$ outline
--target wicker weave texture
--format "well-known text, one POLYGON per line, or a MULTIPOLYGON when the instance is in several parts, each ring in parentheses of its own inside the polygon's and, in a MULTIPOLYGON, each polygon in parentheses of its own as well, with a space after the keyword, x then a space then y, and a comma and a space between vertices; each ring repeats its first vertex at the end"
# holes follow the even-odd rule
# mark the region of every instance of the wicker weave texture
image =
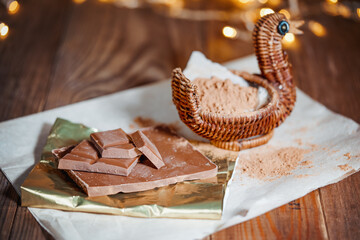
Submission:
POLYGON ((282 49, 281 42, 282 37, 277 31, 277 26, 282 20, 286 20, 285 16, 278 13, 265 16, 258 21, 253 32, 253 38, 256 55, 261 72, 261 76, 250 74, 245 72, 233 71, 236 74, 242 77, 249 82, 254 83, 265 88, 269 94, 269 102, 263 107, 255 111, 244 113, 240 115, 222 115, 213 113, 203 112, 200 107, 197 87, 188 79, 183 74, 180 68, 174 69, 172 75, 172 91, 173 101, 178 111, 181 120, 193 131, 199 135, 210 140, 215 146, 233 150, 238 150, 256 146, 265 143, 271 138, 273 129, 281 124, 292 111, 296 98, 296 92, 292 77, 290 65, 285 54, 282 49), (238 142, 237 140, 250 138, 258 135, 258 139, 254 139, 238 142))

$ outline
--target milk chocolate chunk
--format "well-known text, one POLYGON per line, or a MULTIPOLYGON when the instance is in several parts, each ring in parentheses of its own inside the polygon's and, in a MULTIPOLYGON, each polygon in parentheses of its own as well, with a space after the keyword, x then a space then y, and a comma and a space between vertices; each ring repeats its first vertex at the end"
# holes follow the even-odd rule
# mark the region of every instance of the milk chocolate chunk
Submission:
POLYGON ((54 156, 56 160, 58 160, 63 157, 67 154, 71 152, 71 150, 76 146, 74 145, 70 145, 72 146, 61 147, 63 148, 54 149, 51 151, 53 156, 54 156))
POLYGON ((99 159, 98 158, 98 154, 92 143, 87 140, 84 140, 78 144, 72 151, 71 149, 71 153, 80 157, 87 158, 95 160, 99 159))
POLYGON ((160 126, 153 128, 149 128, 142 130, 143 134, 150 139, 156 145, 161 156, 166 165, 159 169, 147 165, 140 162, 136 165, 128 176, 111 175, 87 172, 73 171, 65 171, 90 197, 115 194, 121 192, 125 193, 143 191, 176 183, 188 180, 211 178, 217 176, 217 166, 208 159, 197 150, 185 139, 180 137, 173 133, 166 127, 160 126))
POLYGON ((143 153, 154 166, 158 169, 164 166, 165 164, 162 159, 162 157, 157 148, 150 140, 142 131, 138 130, 130 135, 131 138, 137 149, 143 153))
POLYGON ((128 137, 126 133, 120 128, 118 129, 100 132, 93 133, 89 136, 97 148, 100 152, 105 148, 112 147, 117 145, 126 144, 130 142, 128 137))
POLYGON ((91 164, 89 161, 90 159, 77 156, 70 153, 64 156, 59 162, 59 169, 68 170, 84 171, 88 172, 99 173, 104 173, 117 175, 128 176, 137 163, 140 156, 133 158, 120 159, 106 158, 99 158, 95 163, 91 164))
MULTIPOLYGON (((84 140, 77 146, 59 160, 58 167, 59 169, 68 170, 86 171, 93 172, 114 174, 127 176, 131 171, 138 161, 139 157, 118 159, 99 158, 96 150, 92 143, 86 140, 84 140)), ((62 155, 65 154, 61 153, 61 148, 54 152, 58 152, 62 155)), ((66 149, 62 150, 65 151, 66 149)))
POLYGON ((138 149, 137 150, 133 144, 127 143, 129 144, 123 144, 111 147, 106 148, 102 150, 101 154, 103 158, 133 158, 137 156, 142 155, 142 154, 138 149))

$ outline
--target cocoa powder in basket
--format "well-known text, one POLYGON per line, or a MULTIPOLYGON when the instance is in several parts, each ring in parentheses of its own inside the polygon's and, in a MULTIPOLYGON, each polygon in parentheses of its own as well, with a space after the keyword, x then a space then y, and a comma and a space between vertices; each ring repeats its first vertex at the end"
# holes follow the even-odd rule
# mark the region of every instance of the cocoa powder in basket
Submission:
POLYGON ((234 84, 231 80, 222 80, 218 78, 214 77, 210 79, 204 78, 196 78, 193 82, 197 87, 201 107, 204 112, 208 112, 220 114, 239 114, 255 110, 258 104, 258 90, 253 87, 242 87, 238 84, 234 84))
POLYGON ((311 150, 302 149, 294 147, 289 147, 277 148, 273 146, 265 145, 252 150, 251 152, 240 153, 239 157, 239 161, 237 167, 240 172, 252 178, 263 180, 272 180, 276 179, 280 177, 289 175, 299 166, 308 168, 312 167, 312 162, 308 160, 304 161, 303 162, 304 154, 309 152, 311 150))

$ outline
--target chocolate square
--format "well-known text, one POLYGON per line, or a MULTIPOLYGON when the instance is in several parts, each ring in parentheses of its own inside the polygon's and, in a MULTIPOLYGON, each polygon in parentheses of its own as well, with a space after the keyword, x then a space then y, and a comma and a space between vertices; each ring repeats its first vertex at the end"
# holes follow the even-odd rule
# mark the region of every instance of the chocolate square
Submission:
POLYGON ((138 130, 130 135, 131 138, 137 149, 143 153, 154 166, 158 169, 164 166, 165 164, 162 159, 161 155, 158 150, 157 148, 151 141, 142 131, 138 130))
POLYGON ((118 146, 116 145, 126 144, 130 142, 128 137, 126 133, 120 128, 118 129, 100 132, 92 133, 90 136, 91 140, 95 145, 99 151, 103 151, 101 150, 108 147, 118 146))

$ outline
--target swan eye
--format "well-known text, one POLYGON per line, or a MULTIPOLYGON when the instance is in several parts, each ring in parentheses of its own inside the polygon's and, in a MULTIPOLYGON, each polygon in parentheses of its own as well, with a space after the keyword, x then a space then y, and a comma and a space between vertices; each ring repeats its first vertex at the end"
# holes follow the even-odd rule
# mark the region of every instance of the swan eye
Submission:
POLYGON ((278 26, 278 30, 279 34, 284 35, 289 31, 289 25, 287 21, 284 20, 280 22, 278 26))

